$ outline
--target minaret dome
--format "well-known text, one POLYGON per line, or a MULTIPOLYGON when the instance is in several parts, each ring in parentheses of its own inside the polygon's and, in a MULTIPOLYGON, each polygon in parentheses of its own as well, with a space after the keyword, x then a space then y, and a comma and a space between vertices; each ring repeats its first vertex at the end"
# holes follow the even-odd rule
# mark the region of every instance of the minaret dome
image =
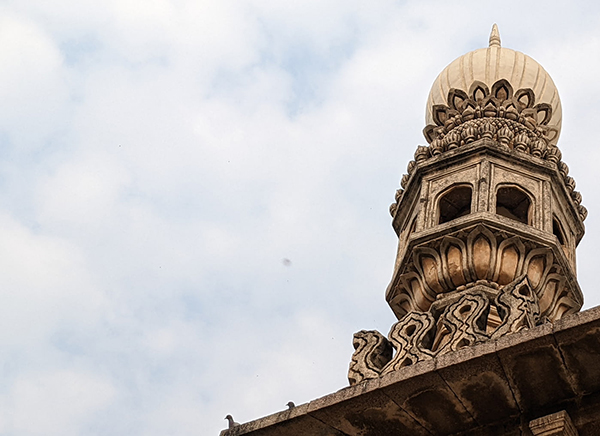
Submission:
MULTIPOLYGON (((485 101, 484 108, 490 98, 513 100, 515 111, 522 116, 532 115, 548 143, 553 145, 557 143, 562 121, 561 103, 557 89, 551 77, 541 65, 526 54, 501 46, 498 27, 494 24, 490 37, 489 47, 475 50, 460 56, 448 65, 438 76, 434 82, 427 101, 425 135, 429 143, 436 137, 434 130, 445 123, 451 114, 436 114, 436 110, 446 108, 461 113, 466 106, 462 101, 465 96, 477 102, 485 101), (502 90, 500 96, 493 95, 500 84, 508 84, 507 88, 502 90), (460 101, 448 101, 458 95, 460 101), (457 107, 462 103, 464 107, 457 107)), ((503 101, 497 101, 493 103, 497 106, 503 101)))

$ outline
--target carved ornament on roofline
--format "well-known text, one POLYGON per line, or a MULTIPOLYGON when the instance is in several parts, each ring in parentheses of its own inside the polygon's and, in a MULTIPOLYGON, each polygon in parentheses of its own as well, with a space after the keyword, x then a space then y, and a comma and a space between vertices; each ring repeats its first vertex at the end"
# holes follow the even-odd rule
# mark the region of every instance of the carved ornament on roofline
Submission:
POLYGON ((362 331, 355 333, 353 343, 355 350, 349 367, 348 378, 351 386, 369 379, 374 379, 418 362, 428 360, 440 355, 489 340, 493 340, 508 334, 531 328, 546 322, 546 318, 541 316, 538 298, 526 276, 520 276, 500 290, 489 288, 483 285, 436 302, 428 311, 413 311, 392 326, 387 339, 377 331, 362 331))

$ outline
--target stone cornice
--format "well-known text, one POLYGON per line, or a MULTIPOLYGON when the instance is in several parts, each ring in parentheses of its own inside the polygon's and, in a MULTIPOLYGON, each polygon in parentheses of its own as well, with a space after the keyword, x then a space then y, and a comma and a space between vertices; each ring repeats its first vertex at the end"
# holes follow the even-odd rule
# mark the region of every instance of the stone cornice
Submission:
POLYGON ((600 425, 593 400, 600 390, 600 307, 568 316, 553 324, 547 324, 453 352, 394 371, 379 378, 366 381, 296 407, 223 431, 220 436, 250 435, 255 436, 337 436, 363 434, 366 428, 370 436, 382 436, 392 434, 428 435, 435 434, 518 434, 529 427, 529 422, 551 413, 566 409, 580 434, 593 434, 600 425))

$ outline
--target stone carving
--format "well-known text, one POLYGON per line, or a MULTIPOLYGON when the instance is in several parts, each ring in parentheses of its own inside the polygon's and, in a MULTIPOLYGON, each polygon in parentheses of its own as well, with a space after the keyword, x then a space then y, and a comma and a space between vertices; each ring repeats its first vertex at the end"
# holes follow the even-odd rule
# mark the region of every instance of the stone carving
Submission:
POLYGON ((385 337, 380 332, 363 330, 354 334, 353 345, 355 350, 350 365, 348 376, 351 386, 364 380, 378 377, 383 367, 391 360, 392 354, 392 347, 385 337))
MULTIPOLYGON (((432 141, 430 146, 419 146, 414 154, 415 160, 409 162, 408 172, 402 176, 401 181, 402 189, 398 190, 402 193, 407 186, 410 178, 417 168, 418 163, 465 145, 482 138, 486 138, 495 140, 507 149, 530 154, 535 157, 542 158, 555 164, 576 207, 582 222, 587 218, 587 209, 581 204, 582 200, 581 192, 575 191, 576 184, 574 179, 568 175, 570 169, 562 160, 562 154, 556 145, 548 145, 545 138, 531 139, 531 134, 511 127, 504 121, 482 119, 477 121, 477 126, 469 125, 452 130, 445 135, 432 141)), ((395 202, 390 205, 390 213, 393 218, 396 214, 402 195, 396 195, 395 202)))
POLYGON ((428 311, 412 311, 392 326, 387 339, 377 331, 360 331, 354 335, 354 352, 348 376, 351 386, 367 379, 373 379, 421 361, 428 360, 440 355, 492 339, 533 327, 545 321, 540 315, 540 309, 537 296, 533 290, 529 278, 523 274, 502 288, 481 285, 448 295, 432 304, 428 311))
MULTIPOLYGON (((497 139, 514 149, 513 137, 523 134, 529 139, 530 153, 539 157, 546 157, 548 146, 558 135, 558 128, 549 124, 552 117, 552 107, 546 103, 536 103, 533 90, 529 88, 520 89, 514 92, 511 84, 505 78, 495 82, 490 89, 482 82, 474 81, 467 92, 454 88, 450 89, 447 98, 448 105, 433 105, 433 123, 425 127, 424 134, 431 146, 447 150, 448 148, 444 141, 450 131, 455 131, 461 135, 465 144, 480 138, 497 139)), ((523 136, 519 142, 523 143, 523 136)))
POLYGON ((520 277, 505 287, 496 299, 496 307, 498 314, 502 321, 490 337, 494 339, 505 335, 509 333, 514 333, 524 329, 531 328, 540 323, 540 313, 537 295, 533 290, 526 275, 520 277))
POLYGON ((532 59, 521 53, 502 48, 498 31, 494 25, 488 48, 473 51, 452 62, 436 79, 428 97, 424 134, 429 145, 418 146, 402 178, 390 211, 399 240, 395 270, 385 297, 398 320, 391 328, 387 338, 375 331, 362 331, 354 335, 355 350, 348 375, 351 384, 381 376, 434 357, 560 319, 580 309, 584 301, 575 275, 575 249, 585 231, 583 224, 588 212, 581 204, 582 198, 557 145, 561 127, 562 111, 557 89, 546 71, 532 59))
POLYGON ((482 292, 475 291, 465 294, 459 299, 447 306, 438 320, 435 338, 431 349, 438 354, 457 350, 489 339, 489 335, 486 334, 487 318, 489 311, 490 302, 487 296, 482 292))
POLYGON ((392 371, 395 371, 405 366, 409 366, 418 361, 427 359, 433 357, 434 353, 430 349, 430 345, 432 338, 431 334, 436 321, 431 314, 427 312, 412 312, 393 326, 389 334, 389 340, 396 352, 395 356, 385 367, 381 372, 382 375, 392 371))
POLYGON ((523 241, 519 236, 512 236, 500 231, 494 231, 486 226, 479 225, 440 238, 427 241, 415 247, 410 260, 394 279, 395 283, 389 293, 396 300, 395 305, 405 314, 415 310, 426 311, 440 295, 469 288, 478 284, 485 284, 491 287, 505 286, 522 275, 527 276, 532 289, 539 301, 542 316, 546 316, 551 320, 560 319, 564 314, 578 311, 582 302, 577 290, 573 288, 562 273, 562 268, 556 261, 551 249, 532 241, 523 241))

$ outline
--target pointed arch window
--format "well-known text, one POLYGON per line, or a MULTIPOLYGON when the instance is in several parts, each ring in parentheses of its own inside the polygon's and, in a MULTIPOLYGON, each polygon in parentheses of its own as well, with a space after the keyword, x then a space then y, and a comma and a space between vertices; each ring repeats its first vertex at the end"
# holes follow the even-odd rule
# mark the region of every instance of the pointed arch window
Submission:
POLYGON ((496 214, 527 224, 531 225, 531 209, 532 202, 530 196, 522 189, 516 186, 502 186, 497 190, 496 197, 496 214))
POLYGON ((565 246, 565 238, 563 229, 556 216, 554 216, 553 219, 553 233, 557 238, 561 246, 565 246))
POLYGON ((438 224, 442 224, 471 213, 472 193, 472 187, 469 185, 460 185, 449 188, 441 197, 438 204, 439 216, 438 224))

